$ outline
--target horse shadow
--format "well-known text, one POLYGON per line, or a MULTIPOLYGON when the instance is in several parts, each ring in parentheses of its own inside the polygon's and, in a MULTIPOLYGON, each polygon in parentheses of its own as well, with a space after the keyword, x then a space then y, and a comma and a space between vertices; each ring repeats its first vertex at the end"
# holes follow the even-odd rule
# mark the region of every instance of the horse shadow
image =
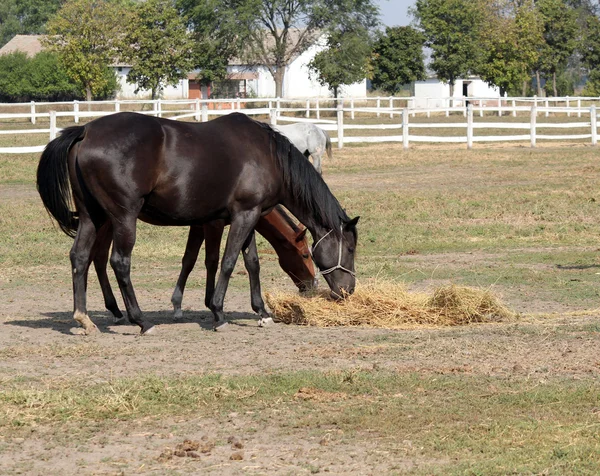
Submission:
MULTIPOLYGON (((16 320, 5 322, 5 324, 33 329, 49 329, 67 335, 74 335, 73 328, 79 328, 78 324, 73 318, 73 312, 48 312, 43 314, 44 318, 38 319, 16 320)), ((182 318, 174 319, 172 310, 160 310, 144 312, 145 318, 153 324, 163 326, 190 323, 196 323, 203 329, 211 332, 214 328, 214 317, 210 311, 185 311, 182 318)), ((139 335, 139 327, 127 321, 122 324, 115 324, 114 319, 109 312, 92 311, 88 314, 101 333, 117 335, 139 335), (117 328, 122 329, 117 332, 117 328)), ((258 318, 256 314, 248 312, 226 312, 226 320, 232 325, 243 327, 252 327, 257 325, 258 318)))
POLYGON ((562 270, 568 271, 571 270, 580 270, 580 271, 600 268, 600 264, 582 265, 565 265, 557 264, 556 267, 557 269, 562 270))

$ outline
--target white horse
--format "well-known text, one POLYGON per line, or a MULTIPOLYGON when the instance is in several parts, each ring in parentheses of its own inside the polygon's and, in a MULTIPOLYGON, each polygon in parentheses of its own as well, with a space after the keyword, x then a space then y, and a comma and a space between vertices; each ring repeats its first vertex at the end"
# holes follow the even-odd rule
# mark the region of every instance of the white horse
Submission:
POLYGON ((332 153, 331 140, 327 132, 311 123, 296 123, 294 124, 278 126, 275 128, 288 138, 307 158, 311 156, 313 161, 313 165, 319 173, 322 173, 321 162, 322 157, 325 152, 331 161, 332 153))

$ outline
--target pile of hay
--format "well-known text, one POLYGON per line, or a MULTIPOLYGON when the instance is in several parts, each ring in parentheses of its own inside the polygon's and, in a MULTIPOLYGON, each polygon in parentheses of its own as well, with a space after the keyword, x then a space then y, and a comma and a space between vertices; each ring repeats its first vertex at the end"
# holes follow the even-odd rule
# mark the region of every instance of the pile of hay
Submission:
POLYGON ((336 302, 329 299, 329 290, 324 290, 309 296, 287 293, 266 294, 267 302, 277 320, 283 323, 323 327, 342 326, 363 326, 383 328, 404 328, 418 326, 453 326, 466 324, 504 321, 515 317, 515 313, 504 306, 490 291, 453 285, 437 288, 432 295, 423 293, 409 293, 403 283, 393 283, 376 280, 357 285, 354 294, 336 302))

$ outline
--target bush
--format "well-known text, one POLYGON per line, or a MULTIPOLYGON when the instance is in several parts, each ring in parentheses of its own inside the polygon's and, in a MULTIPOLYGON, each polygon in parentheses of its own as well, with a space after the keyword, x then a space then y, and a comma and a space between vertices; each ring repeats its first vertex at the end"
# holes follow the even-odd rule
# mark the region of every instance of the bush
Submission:
MULTIPOLYGON (((49 52, 42 52, 31 58, 20 52, 16 52, 6 55, 0 56, 0 102, 58 101, 82 100, 86 98, 78 85, 68 78, 57 54, 49 52)), ((106 73, 109 79, 107 86, 96 99, 105 99, 114 97, 118 84, 116 76, 113 70, 106 68, 106 73)))

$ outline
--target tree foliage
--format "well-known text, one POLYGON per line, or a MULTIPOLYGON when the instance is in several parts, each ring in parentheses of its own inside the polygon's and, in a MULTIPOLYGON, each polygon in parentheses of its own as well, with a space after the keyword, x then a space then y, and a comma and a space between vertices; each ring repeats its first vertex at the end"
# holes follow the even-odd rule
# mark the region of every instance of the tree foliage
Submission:
POLYGON ((45 32, 45 25, 48 20, 59 8, 63 0, 3 0, 0 3, 0 47, 7 43, 11 38, 18 34, 40 34, 45 32))
POLYGON ((111 81, 111 77, 107 73, 107 68, 118 56, 122 43, 122 33, 128 17, 127 11, 121 4, 110 0, 68 0, 51 20, 47 24, 48 36, 45 43, 49 49, 58 53, 69 77, 85 92, 87 100, 97 97, 103 92, 111 81))
POLYGON ((485 2, 483 12, 483 19, 479 36, 482 56, 475 70, 483 80, 500 88, 501 94, 508 92, 512 94, 526 94, 522 90, 531 77, 532 72, 539 59, 539 52, 543 44, 543 26, 532 0, 527 0, 516 2, 512 0, 496 1, 485 2))
POLYGON ((425 39, 421 33, 409 26, 387 27, 384 34, 379 37, 374 45, 372 65, 373 71, 372 84, 376 88, 392 94, 398 93, 403 85, 426 78, 426 72, 424 62, 423 47, 425 39))
POLYGON ((128 82, 137 84, 136 94, 140 89, 151 90, 152 100, 159 96, 166 85, 176 85, 193 67, 193 45, 184 20, 179 14, 170 0, 148 0, 136 6, 123 43, 123 58, 132 66, 127 78, 128 82))
POLYGON ((471 0, 417 0, 412 11, 425 37, 425 43, 431 50, 431 62, 429 66, 437 75, 439 79, 450 84, 451 96, 456 80, 469 74, 479 62, 480 48, 478 34, 481 22, 481 10, 478 3, 471 0))
POLYGON ((565 69, 568 61, 577 46, 578 27, 577 22, 577 12, 564 0, 537 0, 536 6, 542 19, 544 41, 541 47, 539 61, 539 70, 547 77, 552 77, 553 91, 554 96, 558 96, 556 80, 557 74, 565 69))
POLYGON ((333 32, 328 36, 326 49, 316 54, 314 58, 309 64, 309 69, 321 85, 326 86, 333 92, 334 97, 338 97, 340 87, 358 82, 370 76, 370 64, 371 44, 368 32, 364 29, 358 29, 353 31, 343 31, 333 32))
MULTIPOLYGON (((360 24, 364 28, 372 28, 378 23, 377 16, 378 10, 372 0, 210 0, 210 4, 218 14, 217 32, 233 33, 243 46, 243 50, 238 51, 238 57, 247 63, 265 65, 275 80, 277 96, 282 96, 286 68, 291 61, 306 51, 323 35, 333 30, 348 31, 348 25, 360 24)), ((195 8, 206 0, 181 0, 187 14, 195 8)))
MULTIPOLYGON (((42 52, 30 59, 23 52, 16 52, 11 54, 0 56, 0 102, 48 101, 63 101, 83 98, 82 92, 76 83, 70 80, 57 54, 49 52, 42 52)), ((100 98, 107 98, 114 90, 115 84, 110 85, 100 94, 100 98)))

